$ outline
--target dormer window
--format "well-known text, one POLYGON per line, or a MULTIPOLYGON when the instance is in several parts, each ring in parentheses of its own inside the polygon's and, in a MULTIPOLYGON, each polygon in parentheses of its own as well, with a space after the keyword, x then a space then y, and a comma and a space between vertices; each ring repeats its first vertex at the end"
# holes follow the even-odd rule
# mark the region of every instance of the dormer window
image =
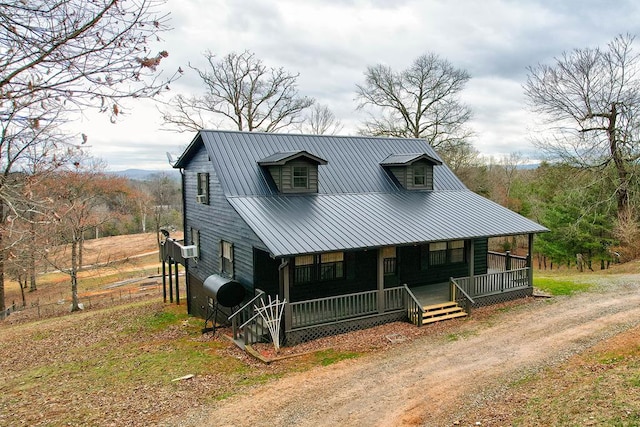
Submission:
POLYGON ((390 155, 380 163, 398 182, 404 189, 410 189, 433 190, 434 186, 433 177, 433 167, 437 165, 442 165, 441 161, 425 153, 410 153, 408 154, 394 154, 390 155))
POLYGON ((258 165, 262 167, 270 176, 278 191, 285 193, 313 193, 318 192, 318 165, 327 165, 327 161, 310 153, 302 151, 283 152, 275 153, 259 161, 258 165))
POLYGON ((309 188, 309 166, 293 166, 293 188, 296 189, 305 189, 305 190, 309 188))
POLYGON ((413 165, 413 185, 416 187, 425 187, 427 180, 427 165, 413 165))

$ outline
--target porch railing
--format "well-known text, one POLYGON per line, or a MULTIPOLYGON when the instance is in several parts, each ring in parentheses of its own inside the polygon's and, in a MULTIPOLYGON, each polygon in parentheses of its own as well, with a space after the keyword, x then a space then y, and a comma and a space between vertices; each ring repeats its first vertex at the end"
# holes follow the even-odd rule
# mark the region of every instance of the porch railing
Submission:
POLYGON ((408 286, 406 284, 402 286, 407 296, 407 313, 410 321, 415 325, 421 326, 423 323, 423 321, 425 310, 422 304, 418 300, 408 286))
MULTIPOLYGON (((370 291, 289 303, 292 319, 291 328, 295 329, 310 326, 335 322, 347 319, 370 315, 379 314, 378 301, 378 290, 370 291)), ((405 287, 396 287, 383 290, 383 313, 405 309, 405 287)))
POLYGON ((472 307, 475 302, 458 282, 459 279, 450 278, 450 300, 456 302, 470 317, 472 307))
POLYGON ((256 295, 248 302, 235 312, 229 316, 228 320, 230 320, 232 324, 233 339, 236 340, 240 338, 241 332, 244 337, 246 344, 249 339, 250 331, 247 329, 246 324, 249 320, 253 318, 255 314, 254 305, 256 305, 260 299, 264 298, 265 294, 262 290, 256 288, 256 295))
POLYGON ((471 297, 489 295, 514 290, 530 287, 531 285, 529 282, 528 268, 520 268, 513 270, 461 278, 454 279, 458 286, 471 297))
POLYGON ((490 270, 499 271, 506 271, 514 269, 521 269, 527 267, 527 257, 512 255, 508 250, 506 253, 502 253, 490 251, 488 251, 487 256, 487 265, 490 270))

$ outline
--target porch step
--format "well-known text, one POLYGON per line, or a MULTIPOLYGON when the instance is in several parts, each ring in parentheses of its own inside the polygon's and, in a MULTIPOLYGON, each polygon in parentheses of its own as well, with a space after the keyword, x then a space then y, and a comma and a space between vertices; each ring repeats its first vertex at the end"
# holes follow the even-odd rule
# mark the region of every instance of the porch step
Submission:
POLYGON ((440 321, 467 316, 467 313, 455 302, 448 302, 444 303, 432 305, 423 307, 425 311, 423 314, 423 319, 422 323, 423 325, 440 321))

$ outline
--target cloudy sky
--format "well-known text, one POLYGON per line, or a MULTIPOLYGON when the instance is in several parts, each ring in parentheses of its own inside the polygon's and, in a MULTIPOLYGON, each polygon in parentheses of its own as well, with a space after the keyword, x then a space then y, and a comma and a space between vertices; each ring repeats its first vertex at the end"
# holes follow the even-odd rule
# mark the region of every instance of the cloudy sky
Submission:
MULTIPOLYGON (((620 33, 640 34, 640 1, 553 0, 526 1, 522 0, 449 1, 435 0, 168 0, 166 7, 171 13, 172 31, 164 35, 163 47, 171 54, 163 64, 168 75, 179 66, 187 71, 166 96, 196 94, 202 91, 201 83, 187 65, 204 66, 202 53, 208 50, 221 57, 231 52, 253 51, 269 67, 283 67, 291 73, 300 73, 298 80, 299 91, 328 106, 344 124, 342 134, 354 134, 365 116, 355 110, 355 85, 364 81, 363 73, 368 65, 385 64, 396 70, 404 70, 418 55, 433 52, 468 71, 472 77, 461 96, 473 111, 471 126, 477 135, 472 142, 482 154, 499 156, 517 151, 535 159, 535 153, 529 142, 532 127, 522 88, 527 76, 526 66, 553 61, 553 57, 575 48, 603 46, 620 33)), ((177 154, 191 141, 193 134, 164 131, 157 108, 149 102, 132 102, 125 103, 124 113, 116 125, 108 123, 108 118, 88 115, 76 124, 78 131, 89 135, 92 154, 107 161, 111 170, 134 169, 169 169, 166 152, 177 154)))

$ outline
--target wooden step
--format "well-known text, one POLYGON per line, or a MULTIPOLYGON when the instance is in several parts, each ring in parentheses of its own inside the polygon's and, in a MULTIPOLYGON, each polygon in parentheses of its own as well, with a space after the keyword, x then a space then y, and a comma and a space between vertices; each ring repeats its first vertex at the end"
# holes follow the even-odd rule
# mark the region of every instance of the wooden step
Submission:
POLYGON ((446 308, 454 307, 458 307, 458 304, 454 301, 447 301, 449 302, 445 302, 431 305, 423 306, 423 309, 428 312, 431 311, 435 311, 446 308))
POLYGON ((445 320, 468 316, 466 315, 468 314, 460 309, 459 311, 453 312, 445 315, 430 317, 423 317, 423 321, 422 323, 423 325, 432 323, 445 320))
POLYGON ((456 305, 457 306, 448 307, 437 310, 433 310, 427 311, 423 314, 423 318, 430 317, 438 317, 450 314, 457 312, 463 311, 462 308, 456 305))

